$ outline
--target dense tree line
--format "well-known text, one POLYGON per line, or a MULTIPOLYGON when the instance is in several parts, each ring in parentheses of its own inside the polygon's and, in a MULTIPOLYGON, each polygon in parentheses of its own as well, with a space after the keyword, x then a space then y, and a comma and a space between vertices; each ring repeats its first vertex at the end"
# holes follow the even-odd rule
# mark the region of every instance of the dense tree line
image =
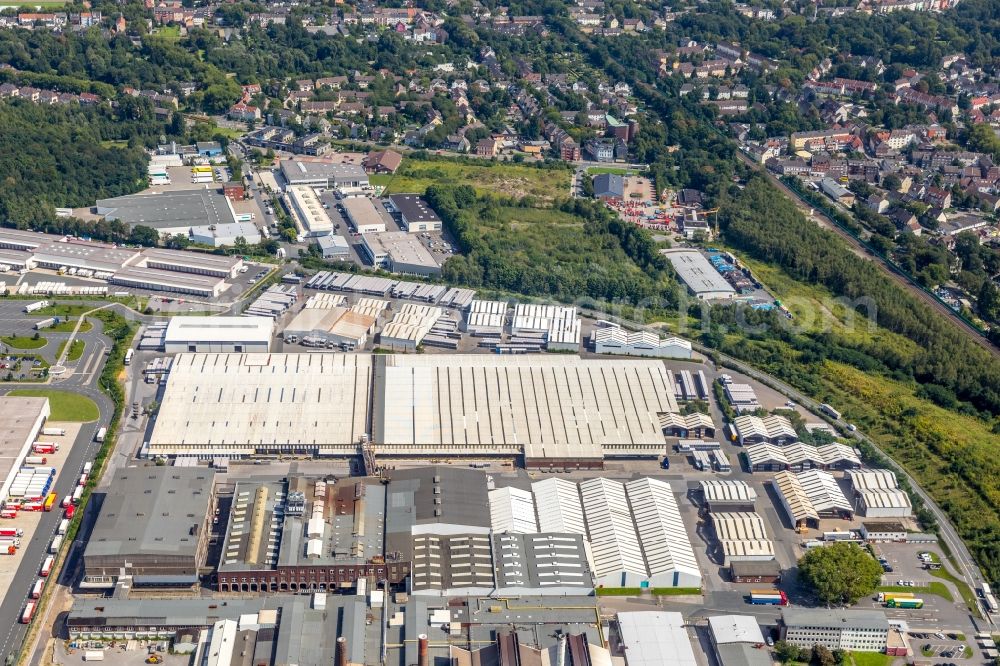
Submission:
POLYGON ((793 277, 804 282, 823 285, 837 295, 872 303, 878 325, 915 341, 921 352, 908 364, 890 349, 872 348, 863 351, 893 369, 907 371, 919 382, 941 385, 978 408, 994 415, 1000 414, 1000 368, 994 358, 940 316, 887 278, 874 264, 851 253, 834 234, 805 219, 790 201, 778 195, 762 176, 754 176, 742 191, 723 205, 719 217, 727 240, 756 258, 779 266, 793 277))
POLYGON ((33 104, 22 99, 0 103, 0 194, 0 221, 26 228, 54 222, 56 207, 79 207, 93 205, 95 199, 133 193, 145 185, 148 158, 135 138, 124 147, 112 146, 101 142, 119 139, 134 122, 116 115, 108 107, 88 108, 74 104, 50 106, 33 104))

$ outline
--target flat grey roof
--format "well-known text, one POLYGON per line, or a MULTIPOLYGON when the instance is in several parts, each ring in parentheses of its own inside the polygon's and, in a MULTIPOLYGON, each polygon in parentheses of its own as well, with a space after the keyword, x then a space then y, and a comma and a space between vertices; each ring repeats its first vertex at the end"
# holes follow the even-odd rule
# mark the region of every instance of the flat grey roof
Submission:
POLYGON ((148 248, 142 252, 142 260, 185 267, 210 269, 220 271, 231 271, 243 262, 242 258, 236 256, 219 255, 200 252, 174 250, 155 248, 148 248))
POLYGON ((5 247, 17 249, 33 249, 41 245, 57 241, 65 237, 64 236, 44 234, 37 232, 7 228, 0 228, 0 247, 5 247))
POLYGON ((164 339, 167 344, 182 342, 246 342, 269 343, 273 326, 273 320, 269 318, 250 316, 176 316, 171 318, 167 326, 164 339))
POLYGON ((221 285, 226 281, 222 277, 135 266, 127 266, 114 272, 111 282, 115 280, 158 285, 165 287, 192 288, 214 293, 221 290, 221 285))
POLYGON ((296 159, 288 159, 281 162, 281 170, 286 180, 290 183, 319 179, 334 179, 367 180, 368 176, 363 167, 355 164, 335 163, 320 161, 311 161, 296 159))
POLYGON ((37 248, 34 252, 35 262, 51 264, 63 264, 67 266, 84 267, 97 270, 114 272, 135 262, 140 254, 137 250, 117 248, 102 244, 77 241, 55 242, 37 248))
POLYGON ((180 190, 149 194, 130 195, 97 201, 97 212, 110 220, 119 220, 130 225, 140 225, 158 229, 169 229, 195 226, 228 224, 236 221, 231 208, 224 195, 214 189, 180 190))
POLYGON ((671 263, 679 276, 691 290, 697 294, 712 293, 735 294, 735 290, 711 264, 705 256, 697 250, 671 250, 661 251, 671 263))
POLYGON ((416 194, 393 194, 388 197, 394 208, 399 211, 408 222, 440 222, 441 220, 435 212, 422 197, 416 194))
POLYGON ((350 219, 356 226, 360 227, 383 224, 386 222, 379 213, 372 199, 365 197, 348 197, 342 201, 343 208, 348 215, 350 219))
POLYGON ((387 254, 393 263, 410 265, 438 269, 439 265, 433 256, 415 235, 402 231, 390 231, 379 233, 367 234, 363 235, 363 241, 371 250, 374 255, 387 254))
POLYGON ((847 610, 829 609, 783 608, 781 612, 784 624, 789 627, 821 627, 843 629, 883 629, 888 630, 889 624, 885 613, 880 610, 847 610))
POLYGON ((105 494, 98 518, 86 547, 84 557, 145 555, 196 556, 200 529, 209 508, 214 472, 208 469, 177 467, 139 467, 118 469, 105 494))

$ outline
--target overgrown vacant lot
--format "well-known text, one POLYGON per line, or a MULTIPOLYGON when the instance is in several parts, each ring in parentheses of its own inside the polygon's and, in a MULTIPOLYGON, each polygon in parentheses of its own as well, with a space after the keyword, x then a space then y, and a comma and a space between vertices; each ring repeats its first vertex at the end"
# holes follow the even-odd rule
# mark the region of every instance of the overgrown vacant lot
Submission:
POLYGON ((424 192, 428 186, 436 184, 467 184, 473 186, 478 193, 491 193, 514 197, 532 196, 541 200, 550 201, 558 197, 569 197, 571 172, 564 169, 551 170, 516 164, 498 163, 483 164, 458 160, 435 159, 425 160, 404 157, 402 165, 396 174, 372 176, 371 180, 374 185, 387 185, 387 193, 424 192))

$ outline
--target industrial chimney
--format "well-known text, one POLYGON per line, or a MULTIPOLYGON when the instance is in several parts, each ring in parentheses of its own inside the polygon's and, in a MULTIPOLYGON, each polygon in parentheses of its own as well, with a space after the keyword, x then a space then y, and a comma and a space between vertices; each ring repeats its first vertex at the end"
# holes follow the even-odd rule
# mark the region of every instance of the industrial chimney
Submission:
POLYGON ((430 666, 428 651, 429 647, 428 637, 425 633, 418 636, 418 657, 417 666, 430 666))
POLYGON ((336 666, 347 666, 348 662, 348 647, 346 638, 342 637, 338 637, 336 643, 336 666))

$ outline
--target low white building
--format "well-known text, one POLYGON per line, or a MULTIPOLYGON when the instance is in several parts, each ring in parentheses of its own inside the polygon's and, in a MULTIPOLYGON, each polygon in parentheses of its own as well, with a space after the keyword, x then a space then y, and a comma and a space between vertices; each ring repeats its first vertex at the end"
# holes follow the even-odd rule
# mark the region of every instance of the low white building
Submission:
POLYGON ((257 244, 261 238, 260 232, 254 224, 247 222, 236 222, 227 224, 195 226, 190 229, 190 240, 195 243, 199 243, 216 247, 237 245, 237 239, 242 238, 246 244, 257 244))
POLYGON ((508 487, 489 491, 488 496, 490 507, 492 529, 496 533, 508 532, 521 533, 533 533, 538 532, 538 524, 536 519, 534 499, 531 492, 512 487, 508 487))
POLYGON ((270 351, 273 321, 264 317, 242 316, 217 316, 213 317, 191 316, 175 316, 170 319, 164 337, 164 351, 169 354, 189 352, 242 353, 270 351))
POLYGON ((306 185, 296 185, 287 187, 285 197, 293 214, 293 218, 296 223, 302 238, 310 238, 332 234, 333 229, 333 223, 314 189, 306 185))
POLYGON ((618 627, 625 655, 625 665, 630 666, 695 666, 699 663, 695 656, 683 615, 678 612, 650 611, 634 611, 617 613, 618 627))
POLYGON ((544 334, 547 349, 554 350, 578 351, 581 343, 581 323, 575 307, 567 306, 530 304, 520 303, 516 305, 511 328, 512 334, 516 336, 522 334, 544 334))
POLYGON ((783 608, 780 628, 782 640, 803 648, 810 648, 818 644, 833 650, 866 652, 883 652, 887 646, 889 629, 889 623, 884 612, 879 610, 811 609, 800 608, 783 608))
POLYGON ((653 333, 646 331, 629 332, 616 325, 594 328, 590 339, 596 353, 665 358, 691 358, 692 346, 690 342, 674 336, 662 338, 653 333))
POLYGON ((434 306, 411 303, 406 303, 384 327, 379 337, 379 346, 395 351, 415 351, 434 326, 443 313, 442 309, 434 306))

